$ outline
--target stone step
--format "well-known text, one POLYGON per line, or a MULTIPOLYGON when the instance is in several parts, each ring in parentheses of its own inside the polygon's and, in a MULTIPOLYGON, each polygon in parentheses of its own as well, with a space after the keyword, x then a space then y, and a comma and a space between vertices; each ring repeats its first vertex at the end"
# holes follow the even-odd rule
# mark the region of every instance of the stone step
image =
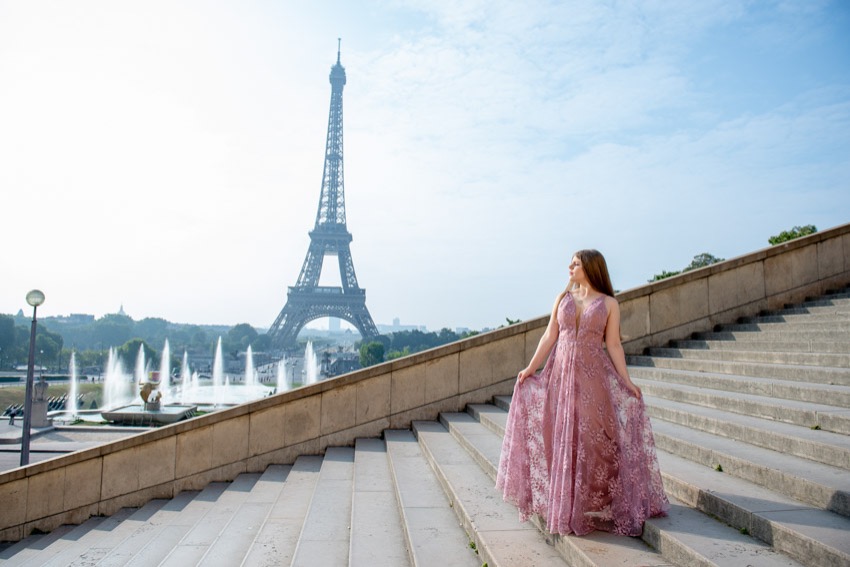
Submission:
POLYGON ((710 469, 719 469, 726 474, 775 491, 797 501, 845 516, 850 517, 850 477, 844 469, 823 464, 789 454, 752 445, 742 441, 722 437, 662 420, 652 419, 652 425, 657 448, 710 469))
POLYGON ((318 481, 314 490, 307 515, 297 543, 295 554, 291 563, 291 567, 312 567, 318 565, 347 565, 349 561, 350 537, 354 466, 354 449, 349 447, 329 447, 325 453, 318 481))
MULTIPOLYGON (((255 484, 259 481, 260 474, 240 474, 221 494, 214 504, 187 532, 182 538, 171 547, 169 552, 161 560, 159 565, 166 567, 181 567, 200 564, 209 550, 228 526, 231 520, 242 507, 255 484)), ((215 558, 211 558, 211 562, 215 562, 215 558)))
POLYGON ((76 542, 88 534, 107 519, 103 517, 91 517, 80 525, 74 526, 60 537, 49 542, 47 546, 42 548, 36 553, 30 555, 27 559, 20 561, 16 558, 11 559, 14 565, 24 567, 39 567, 51 563, 55 558, 64 556, 70 550, 74 550, 76 542))
POLYGON ((719 325, 714 331, 724 331, 735 332, 739 331, 750 332, 786 332, 804 336, 815 333, 832 333, 838 338, 850 335, 850 321, 846 320, 823 321, 803 318, 792 323, 784 321, 770 322, 764 320, 757 322, 742 322, 719 325))
POLYGON ((826 384, 815 384, 770 378, 752 377, 648 367, 632 366, 629 370, 630 376, 637 381, 650 381, 699 386, 711 389, 767 396, 789 400, 796 400, 834 406, 842 409, 850 407, 850 387, 826 384))
MULTIPOLYGON (((712 469, 719 465, 725 473, 778 492, 786 496, 817 507, 850 517, 850 478, 844 469, 819 463, 803 458, 751 445, 745 442, 726 438, 653 418, 652 425, 657 448, 712 469)), ((504 396, 493 399, 499 407, 492 405, 470 405, 469 409, 483 425, 503 436, 511 396, 504 396)))
POLYGON ((121 526, 122 522, 132 515, 137 510, 129 508, 119 510, 110 517, 103 518, 90 530, 74 540, 72 544, 66 546, 48 560, 37 564, 47 567, 67 567, 71 565, 81 565, 93 563, 98 557, 106 554, 101 551, 93 553, 90 548, 98 543, 100 539, 112 540, 113 532, 121 526))
POLYGON ((803 306, 792 306, 768 312, 764 312, 754 317, 789 316, 810 316, 817 317, 835 315, 841 316, 850 315, 850 304, 846 305, 836 305, 814 306, 805 307, 803 306))
POLYGON ((850 471, 850 437, 828 431, 813 430, 808 428, 720 410, 666 400, 652 396, 645 396, 648 414, 652 417, 732 439, 744 441, 752 445, 786 453, 850 471))
POLYGON ((850 386, 850 369, 830 367, 733 361, 717 360, 702 360, 679 358, 670 358, 635 355, 628 358, 629 367, 648 367, 731 375, 769 378, 814 383, 850 386))
POLYGON ((850 564, 850 518, 805 505, 774 491, 702 466, 682 458, 659 451, 659 460, 667 491, 686 504, 727 523, 732 527, 770 544, 773 550, 783 553, 805 565, 821 565, 834 566, 850 564))
MULTIPOLYGON (((692 508, 679 504, 673 499, 669 516, 665 518, 653 518, 646 522, 642 539, 661 553, 654 553, 649 557, 634 556, 623 562, 629 565, 657 564, 661 563, 678 565, 717 565, 722 558, 724 565, 763 565, 787 566, 800 564, 776 552, 764 543, 756 541, 692 508)), ((500 454, 490 448, 494 445, 501 445, 502 437, 476 419, 475 415, 490 414, 502 412, 506 421, 507 413, 491 405, 492 410, 477 405, 469 408, 471 413, 442 414, 441 421, 467 450, 474 454, 476 461, 485 462, 485 470, 494 482, 500 454)), ((622 545, 621 539, 637 543, 637 538, 625 538, 595 531, 587 536, 561 538, 567 544, 573 543, 582 547, 600 543, 591 541, 597 536, 608 536, 603 539, 614 538, 614 546, 622 545)), ((646 555, 646 548, 639 546, 639 553, 646 555)), ((611 564, 604 561, 600 565, 611 564)))
POLYGON ((501 499, 496 492, 492 480, 472 458, 457 442, 443 425, 435 421, 414 421, 413 428, 423 453, 434 471, 451 505, 479 555, 480 561, 490 567, 506 567, 524 565, 534 565, 538 567, 563 567, 568 565, 555 548, 547 542, 543 534, 530 523, 520 523, 516 509, 501 499))
POLYGON ((321 456, 300 456, 296 460, 288 474, 278 497, 273 503, 264 523, 258 532, 242 564, 248 566, 290 565, 295 552, 299 536, 309 509, 313 494, 319 478, 323 460, 321 456))
POLYGON ((13 544, 4 547, 0 553, 0 562, 18 565, 22 564, 42 550, 47 548, 54 542, 65 536, 69 532, 77 526, 71 525, 62 525, 53 530, 49 533, 35 533, 13 544))
POLYGON ((407 567, 411 565, 402 526, 398 503, 392 481, 386 446, 382 439, 356 439, 354 460, 355 464, 351 524, 351 535, 349 555, 349 565, 353 567, 361 566, 382 567, 407 567))
POLYGON ((274 503, 279 497, 291 466, 271 465, 264 472, 250 490, 239 507, 230 513, 227 521, 215 540, 208 548, 197 564, 207 567, 227 567, 240 564, 250 550, 274 503))
MULTIPOLYGON (((595 566, 610 565, 670 565, 669 561, 641 543, 639 539, 619 536, 604 532, 595 532, 581 537, 552 535, 545 530, 540 520, 535 518, 528 524, 533 524, 552 541, 556 549, 569 565, 595 566)), ((500 495, 494 490, 503 434, 496 433, 479 422, 469 413, 445 413, 440 416, 441 424, 476 463, 486 475, 494 498, 501 500, 500 495)), ((514 507, 509 505, 514 511, 514 515, 519 517, 514 507)))
MULTIPOLYGON (((87 548, 82 550, 74 557, 70 557, 63 563, 57 563, 57 565, 70 566, 84 566, 97 564, 113 551, 120 544, 145 524, 154 515, 169 501, 164 499, 157 499, 148 502, 139 509, 124 509, 110 517, 109 520, 121 519, 120 523, 110 527, 108 533, 100 533, 98 537, 86 544, 87 548), (121 513, 127 511, 131 513, 124 518, 121 513)), ((109 525, 105 523, 98 527, 100 531, 109 525)))
POLYGON ((763 567, 801 567, 806 564, 781 553, 762 541, 754 538, 696 509, 692 505, 684 504, 674 497, 668 495, 671 506, 667 517, 655 518, 645 521, 643 539, 659 550, 673 562, 680 565, 712 567, 718 566, 763 567))
POLYGON ((775 351, 735 350, 729 349, 717 350, 680 348, 650 348, 648 355, 653 358, 657 357, 696 360, 736 362, 745 362, 809 366, 818 366, 842 368, 850 368, 850 353, 822 353, 775 351))
POLYGON ((688 339, 670 341, 670 346, 674 348, 705 350, 724 350, 747 351, 780 352, 829 353, 836 353, 843 354, 850 353, 850 342, 842 341, 812 341, 808 340, 770 341, 749 340, 745 341, 723 340, 701 340, 688 339))
POLYGON ((744 415, 749 415, 837 433, 850 434, 850 408, 840 408, 835 406, 801 401, 794 399, 779 399, 767 396, 711 389, 706 387, 642 380, 633 377, 635 381, 642 389, 644 394, 668 400, 720 409, 744 415))
POLYGON ((789 305, 785 307, 800 307, 805 308, 814 307, 829 306, 842 307, 850 305, 850 293, 844 291, 836 293, 828 293, 823 296, 815 298, 809 298, 805 301, 796 305, 789 305))
POLYGON ((822 311, 802 310, 796 312, 792 310, 785 310, 768 314, 764 314, 748 317, 742 317, 736 322, 744 324, 775 323, 786 323, 792 326, 799 323, 804 324, 815 322, 822 323, 845 323, 850 322, 850 308, 845 309, 823 308, 816 308, 822 311), (824 309, 830 309, 825 312, 824 309))
POLYGON ((413 432, 409 430, 385 430, 384 434, 393 480, 393 484, 400 507, 405 538, 410 555, 410 563, 415 567, 428 567, 438 565, 442 567, 480 567, 481 561, 469 546, 470 540, 450 505, 436 476, 425 458, 413 432))
POLYGON ((789 327, 783 327, 784 330, 756 331, 744 331, 740 330, 730 331, 716 331, 694 332, 690 338, 700 340, 716 340, 733 341, 788 342, 809 341, 842 342, 848 340, 848 333, 828 330, 799 331, 789 327))
MULTIPOLYGON (((833 504, 846 511, 850 509, 848 494, 850 479, 843 470, 692 430, 692 435, 697 437, 684 457, 673 454, 665 442, 670 431, 684 432, 688 428, 653 420, 653 428, 662 474, 668 494, 697 509, 757 538, 774 548, 767 555, 775 559, 777 550, 807 565, 844 565, 850 542, 844 535, 850 524, 850 518, 826 511, 833 504), (712 468, 722 463, 723 473, 712 468), (805 498, 818 500, 807 505, 805 498), (804 498, 789 497, 788 492, 804 498), (707 461, 702 466, 697 459, 707 461)), ((470 405, 469 409, 489 429, 504 431, 511 396, 502 396, 493 399, 500 407, 489 405, 470 405)), ((680 509, 673 505, 669 518, 651 518, 645 530, 670 521, 670 530, 687 534, 705 534, 700 530, 684 529, 674 514, 680 509)), ((742 554, 756 566, 765 553, 756 546, 752 550, 754 554, 742 554)), ((727 565, 728 557, 717 557, 715 565, 727 565)), ((743 550, 733 550, 732 556, 739 557, 743 550)))
POLYGON ((97 566, 116 567, 133 564, 138 565, 157 564, 171 549, 164 544, 170 541, 172 546, 185 534, 198 519, 202 517, 226 488, 228 483, 212 483, 199 492, 195 491, 184 491, 165 503, 123 540, 111 549, 97 566))

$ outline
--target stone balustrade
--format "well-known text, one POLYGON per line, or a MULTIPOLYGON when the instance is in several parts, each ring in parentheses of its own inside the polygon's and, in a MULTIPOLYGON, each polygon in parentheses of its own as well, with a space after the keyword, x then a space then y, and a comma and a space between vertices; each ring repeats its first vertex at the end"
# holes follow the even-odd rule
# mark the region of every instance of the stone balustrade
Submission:
MULTIPOLYGON (((292 463, 298 455, 323 453, 328 446, 351 445, 356 437, 377 437, 386 429, 408 429, 413 420, 434 420, 440 412, 462 411, 468 403, 482 403, 512 390, 515 374, 528 362, 547 323, 549 315, 267 398, 0 474, 0 541, 19 540, 35 530, 49 531, 62 524, 79 523, 94 515, 110 515, 123 507, 137 507, 154 498, 170 498, 184 490, 199 490, 211 482, 231 480, 243 472, 261 472, 272 463, 292 463)), ((622 334, 626 351, 632 353, 724 323, 850 284, 850 224, 621 293, 622 334)))

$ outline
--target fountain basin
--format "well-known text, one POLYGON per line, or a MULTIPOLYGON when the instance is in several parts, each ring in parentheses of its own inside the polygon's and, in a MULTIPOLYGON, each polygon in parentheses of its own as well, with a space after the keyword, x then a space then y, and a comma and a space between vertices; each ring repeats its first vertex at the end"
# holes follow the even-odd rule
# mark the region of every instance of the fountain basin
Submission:
POLYGON ((101 414, 104 419, 117 424, 143 426, 171 424, 184 419, 188 419, 194 416, 197 409, 196 405, 171 404, 161 406, 159 410, 145 409, 144 404, 136 404, 122 407, 107 411, 102 411, 101 414))

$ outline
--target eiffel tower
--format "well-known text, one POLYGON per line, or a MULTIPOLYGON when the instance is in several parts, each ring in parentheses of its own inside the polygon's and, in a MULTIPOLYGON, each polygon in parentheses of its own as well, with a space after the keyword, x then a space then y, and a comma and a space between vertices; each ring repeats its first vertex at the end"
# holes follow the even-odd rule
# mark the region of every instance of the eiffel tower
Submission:
POLYGON ((345 69, 340 62, 340 45, 336 63, 332 66, 329 79, 332 86, 322 186, 315 226, 309 233, 311 241, 296 284, 288 288, 287 301, 268 332, 273 348, 282 349, 294 346, 299 332, 308 322, 323 317, 334 317, 345 320, 355 326, 364 339, 377 336, 378 332, 365 303, 365 290, 358 285, 350 250, 352 235, 347 229, 344 198, 343 153, 343 115, 342 94, 346 79, 345 69), (319 286, 319 280, 325 256, 337 256, 342 286, 319 286))

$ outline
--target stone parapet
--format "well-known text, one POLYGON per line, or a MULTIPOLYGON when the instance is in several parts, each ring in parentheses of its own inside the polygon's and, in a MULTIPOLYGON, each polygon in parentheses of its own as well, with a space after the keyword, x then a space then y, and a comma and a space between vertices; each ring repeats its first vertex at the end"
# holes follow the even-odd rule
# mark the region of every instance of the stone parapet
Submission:
MULTIPOLYGON (((214 481, 228 481, 245 472, 261 472, 271 464, 291 464, 300 455, 322 454, 329 446, 352 446, 356 437, 377 437, 386 429, 409 429, 413 420, 436 420, 440 412, 462 411, 468 403, 481 403, 511 392, 517 372, 528 363, 547 324, 548 315, 318 383, 0 474, 0 541, 20 540, 34 530, 49 531, 63 524, 78 523, 93 515, 110 515, 125 506, 139 506, 154 498, 170 498, 185 490, 197 490, 214 481)), ((850 224, 620 293, 624 347, 631 354, 729 322, 850 284, 850 224)))

